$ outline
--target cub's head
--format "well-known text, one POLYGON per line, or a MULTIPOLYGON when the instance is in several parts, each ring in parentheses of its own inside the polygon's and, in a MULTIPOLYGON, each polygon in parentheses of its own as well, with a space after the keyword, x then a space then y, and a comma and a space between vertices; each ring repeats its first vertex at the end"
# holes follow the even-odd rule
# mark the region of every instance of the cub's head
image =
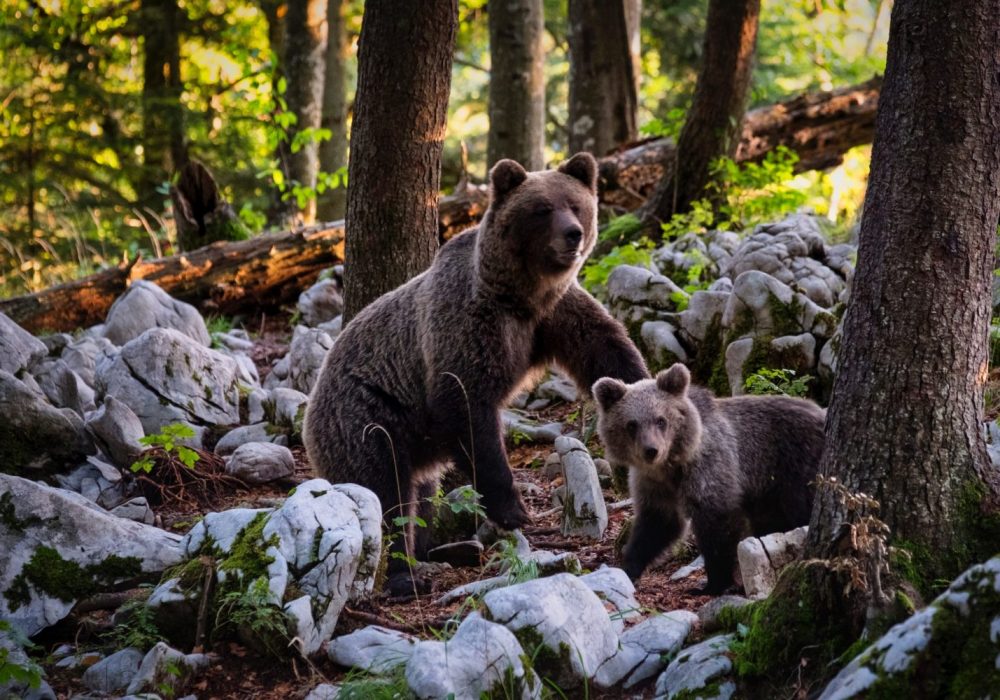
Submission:
POLYGON ((515 161, 507 159, 498 161, 490 172, 490 204, 482 231, 490 255, 517 260, 538 279, 549 277, 575 277, 596 241, 597 185, 597 163, 589 153, 579 153, 551 171, 528 172, 515 161))
POLYGON ((699 412, 688 396, 690 373, 683 364, 676 364, 658 373, 655 379, 647 379, 628 385, 616 379, 606 377, 597 381, 591 389, 598 405, 598 431, 605 448, 608 459, 615 464, 624 464, 644 472, 666 476, 671 468, 689 461, 697 452, 700 446, 702 425, 699 412))

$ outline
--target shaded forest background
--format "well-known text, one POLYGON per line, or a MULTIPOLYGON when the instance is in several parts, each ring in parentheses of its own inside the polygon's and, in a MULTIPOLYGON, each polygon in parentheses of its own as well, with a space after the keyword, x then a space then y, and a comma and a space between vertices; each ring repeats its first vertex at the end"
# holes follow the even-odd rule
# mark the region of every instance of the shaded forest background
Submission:
MULTIPOLYGON (((170 191, 181 166, 194 159, 212 170, 248 233, 285 228, 295 223, 344 217, 347 158, 363 3, 321 0, 223 2, 210 0, 12 0, 0 12, 0 297, 30 292, 141 256, 151 258, 178 251, 178 237, 170 191)), ((873 0, 799 0, 762 3, 750 94, 750 108, 799 94, 857 84, 884 70, 890 3, 873 0)), ((702 58, 707 4, 698 0, 648 1, 642 3, 635 63, 638 74, 634 123, 624 139, 678 135, 691 102, 702 58)), ((489 144, 490 33, 484 0, 461 1, 440 183, 444 192, 486 178, 489 144)), ((545 0, 541 43, 544 59, 544 164, 555 162, 582 146, 602 155, 608 144, 574 141, 569 127, 572 92, 570 13, 566 0, 545 0)), ((870 149, 862 146, 847 153, 841 166, 826 171, 795 174, 782 166, 767 175, 798 194, 794 201, 809 206, 845 231, 854 223, 864 191, 870 149)))

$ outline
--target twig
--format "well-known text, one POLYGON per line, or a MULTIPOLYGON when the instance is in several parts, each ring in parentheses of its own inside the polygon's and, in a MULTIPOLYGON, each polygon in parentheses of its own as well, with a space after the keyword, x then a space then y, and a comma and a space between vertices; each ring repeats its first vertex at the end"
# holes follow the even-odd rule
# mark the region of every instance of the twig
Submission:
POLYGON ((211 557, 202 556, 199 561, 205 569, 201 600, 199 606, 195 638, 195 650, 203 649, 207 633, 209 610, 216 580, 214 562, 211 557))

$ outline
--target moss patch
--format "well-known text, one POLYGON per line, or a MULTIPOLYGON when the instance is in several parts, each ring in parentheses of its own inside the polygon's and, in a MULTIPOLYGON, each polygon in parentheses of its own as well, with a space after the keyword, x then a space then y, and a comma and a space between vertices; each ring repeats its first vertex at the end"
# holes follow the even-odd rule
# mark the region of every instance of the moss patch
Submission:
POLYGON ((64 559, 55 549, 45 546, 41 546, 36 549, 31 558, 12 582, 8 590, 4 594, 13 612, 30 601, 30 588, 67 603, 84 598, 123 579, 135 577, 141 573, 141 561, 136 557, 121 557, 111 555, 99 563, 82 566, 76 562, 64 559))
POLYGON ((269 512, 262 512, 257 514, 237 536, 234 541, 227 556, 222 561, 219 566, 219 571, 236 572, 248 583, 260 577, 267 578, 267 570, 269 565, 274 562, 274 557, 268 556, 265 551, 270 547, 278 545, 279 539, 276 533, 265 541, 263 531, 269 519, 269 512))

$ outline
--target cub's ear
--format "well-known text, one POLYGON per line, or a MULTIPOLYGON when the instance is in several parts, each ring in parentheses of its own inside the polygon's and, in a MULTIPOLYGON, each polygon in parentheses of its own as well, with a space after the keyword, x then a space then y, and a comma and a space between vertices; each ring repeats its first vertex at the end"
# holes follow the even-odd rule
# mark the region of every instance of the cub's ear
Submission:
POLYGON ((683 396, 687 391, 690 384, 690 373, 687 367, 680 363, 676 363, 669 368, 661 371, 657 374, 656 379, 657 388, 666 393, 679 396, 683 396))
POLYGON ((597 190, 597 182, 598 166, 594 157, 590 153, 582 152, 575 155, 571 158, 563 163, 558 167, 558 171, 574 178, 583 183, 591 192, 596 194, 597 190))
POLYGON ((491 201, 495 204, 501 201, 513 190, 525 181, 527 177, 527 173, 523 167, 515 161, 510 159, 502 159, 496 163, 490 171, 491 201))
POLYGON ((627 386, 619 380, 609 377, 605 377, 597 381, 592 388, 592 392, 601 410, 607 411, 624 396, 627 390, 627 386))

